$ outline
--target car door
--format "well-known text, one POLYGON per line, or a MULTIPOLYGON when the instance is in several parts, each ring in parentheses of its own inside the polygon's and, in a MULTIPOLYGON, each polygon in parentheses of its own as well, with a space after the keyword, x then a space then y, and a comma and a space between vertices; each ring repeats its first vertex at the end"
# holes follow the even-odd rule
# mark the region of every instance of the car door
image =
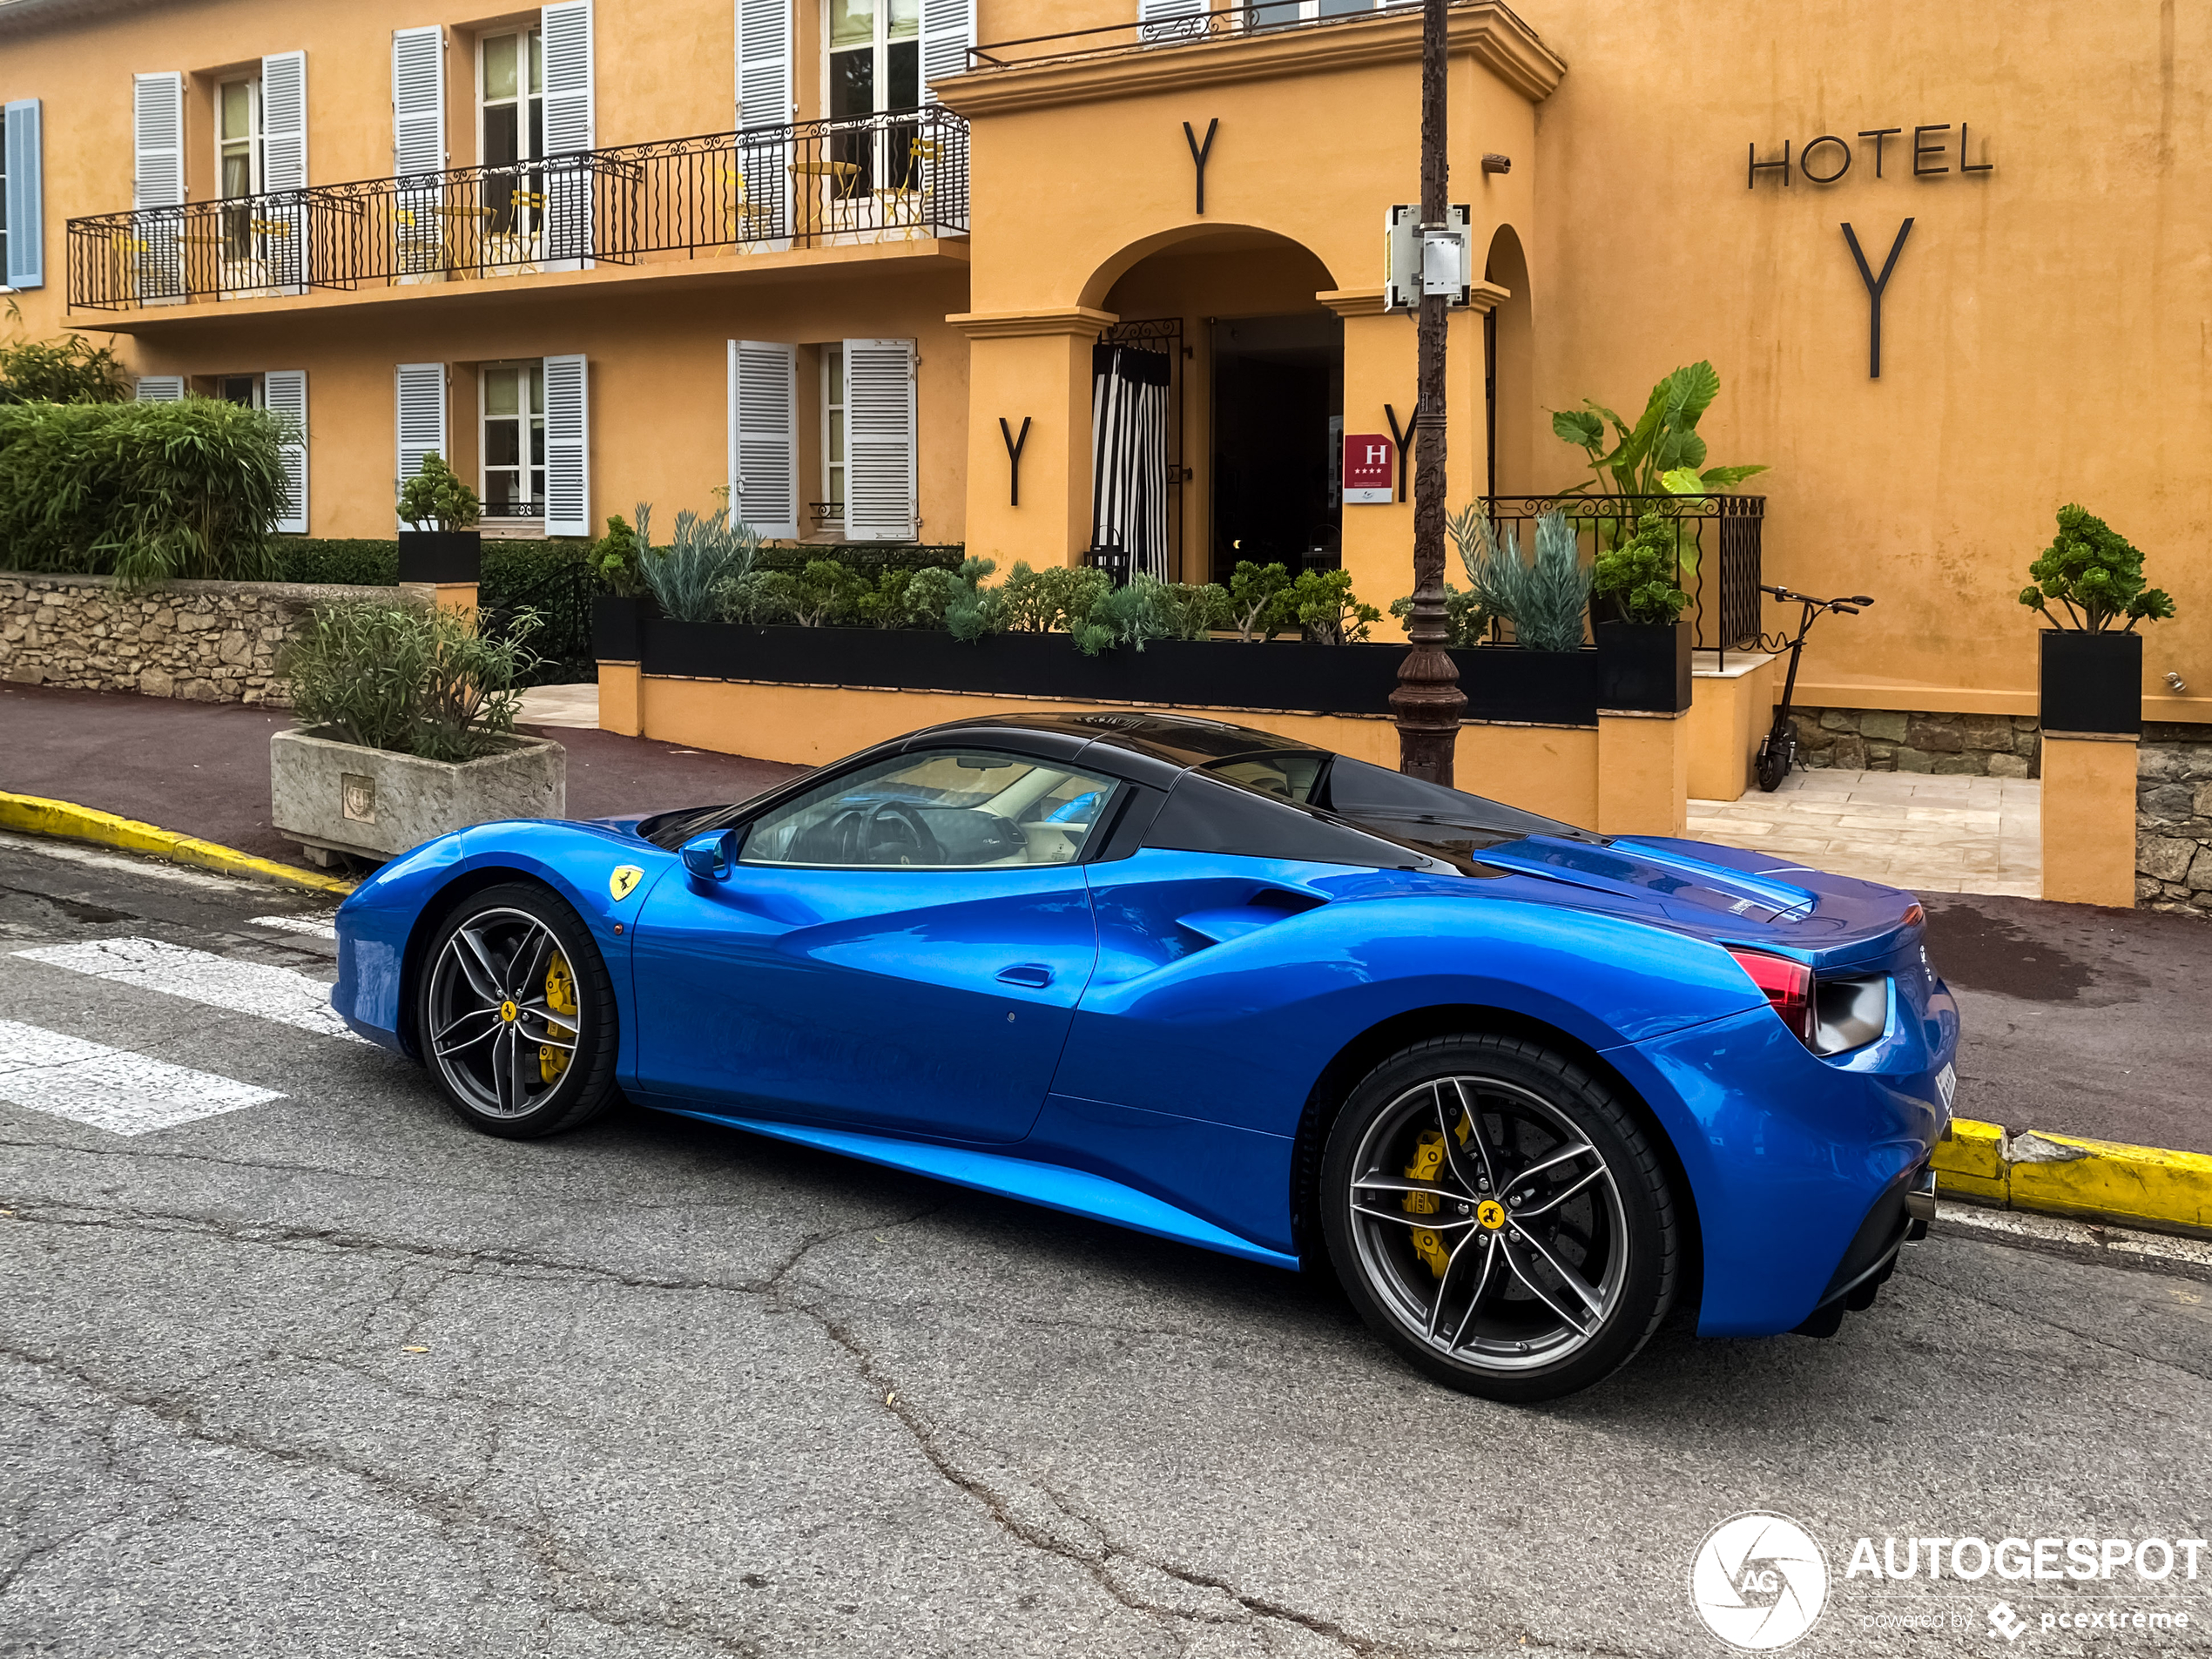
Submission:
POLYGON ((948 745, 867 763, 776 806, 737 833, 719 876, 671 873, 651 894, 637 920, 633 958, 639 1024, 637 1086, 643 1093, 737 1110, 979 1142, 1015 1142, 1034 1125, 1098 950, 1081 858, 1117 786, 1064 762, 991 748, 948 745))

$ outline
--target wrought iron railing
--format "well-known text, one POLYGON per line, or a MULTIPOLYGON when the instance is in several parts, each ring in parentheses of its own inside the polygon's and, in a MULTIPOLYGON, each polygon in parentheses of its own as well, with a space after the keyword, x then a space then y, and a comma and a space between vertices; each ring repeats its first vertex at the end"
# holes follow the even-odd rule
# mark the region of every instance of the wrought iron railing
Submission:
POLYGON ((1576 529, 1580 550, 1588 559, 1629 539, 1645 514, 1656 514, 1667 528, 1674 552, 1677 586, 1692 596, 1684 617, 1694 624, 1696 648, 1722 652, 1756 646, 1761 629, 1761 565, 1764 496, 1732 494, 1652 496, 1565 495, 1485 497, 1485 509, 1501 533, 1511 527, 1525 556, 1532 550, 1534 518, 1552 509, 1564 512, 1576 529))
POLYGON ((590 151, 532 161, 324 185, 270 194, 71 219, 68 226, 70 304, 110 309, 508 275, 663 256, 917 239, 968 229, 968 131, 962 118, 939 105, 866 118, 799 124, 590 151))
MULTIPOLYGON (((1299 0, 1254 0, 1250 3, 1211 7, 1198 5, 1184 14, 986 43, 969 48, 968 67, 971 70, 1001 69, 1293 30, 1324 28, 1372 20, 1379 15, 1419 13, 1420 0, 1388 0, 1380 7, 1322 17, 1303 17, 1299 0)), ((1482 3, 1482 0, 1447 0, 1453 7, 1482 3)))

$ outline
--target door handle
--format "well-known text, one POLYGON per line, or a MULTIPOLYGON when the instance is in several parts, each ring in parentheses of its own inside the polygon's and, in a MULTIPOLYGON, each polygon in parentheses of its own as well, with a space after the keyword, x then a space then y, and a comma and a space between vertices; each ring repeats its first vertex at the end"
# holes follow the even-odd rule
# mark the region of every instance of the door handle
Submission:
POLYGON ((1034 988, 1044 988, 1050 984, 1054 976, 1052 969, 1043 965, 1032 963, 1015 965, 1001 970, 995 976, 999 981, 1034 988))

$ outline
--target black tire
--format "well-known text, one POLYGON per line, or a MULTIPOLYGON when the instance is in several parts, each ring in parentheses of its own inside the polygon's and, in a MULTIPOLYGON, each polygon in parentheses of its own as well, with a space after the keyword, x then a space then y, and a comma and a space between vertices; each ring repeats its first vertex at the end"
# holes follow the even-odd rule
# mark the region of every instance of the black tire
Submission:
POLYGON ((1534 1042, 1491 1034, 1424 1040, 1383 1061, 1352 1092, 1330 1130, 1320 1171, 1319 1205, 1330 1253, 1345 1291, 1366 1323, 1415 1368, 1459 1391, 1511 1403, 1549 1399, 1589 1386, 1628 1362, 1662 1321, 1676 1296, 1683 1264, 1683 1237, 1663 1163, 1640 1123, 1605 1084, 1577 1063, 1534 1042))
POLYGON ((1762 745, 1757 761, 1757 779, 1763 792, 1772 792, 1777 789, 1794 765, 1797 744, 1794 734, 1785 734, 1779 737, 1770 733, 1762 745))
POLYGON ((416 1037, 425 1066, 458 1116, 482 1132, 509 1138, 536 1138, 574 1129, 601 1115, 618 1096, 614 1080, 618 1012, 604 960, 583 921, 565 901, 543 885, 518 881, 482 889, 464 900, 442 921, 424 956, 415 990, 416 1037))

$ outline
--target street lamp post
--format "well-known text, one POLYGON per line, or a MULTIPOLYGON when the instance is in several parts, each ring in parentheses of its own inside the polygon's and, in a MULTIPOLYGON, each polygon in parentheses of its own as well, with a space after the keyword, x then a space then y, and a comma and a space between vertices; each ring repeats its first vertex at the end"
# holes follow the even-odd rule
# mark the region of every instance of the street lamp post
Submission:
MULTIPOLYGON (((1444 647, 1449 639, 1444 591, 1446 502, 1446 360, 1448 296, 1424 282, 1418 316, 1418 398, 1414 475, 1413 601, 1407 631, 1413 648, 1403 661, 1390 703, 1400 738, 1400 772, 1448 786, 1453 784, 1456 738, 1466 704, 1456 665, 1444 647)), ((1421 87, 1420 218, 1423 237, 1447 229, 1446 0, 1424 0, 1421 87)))

